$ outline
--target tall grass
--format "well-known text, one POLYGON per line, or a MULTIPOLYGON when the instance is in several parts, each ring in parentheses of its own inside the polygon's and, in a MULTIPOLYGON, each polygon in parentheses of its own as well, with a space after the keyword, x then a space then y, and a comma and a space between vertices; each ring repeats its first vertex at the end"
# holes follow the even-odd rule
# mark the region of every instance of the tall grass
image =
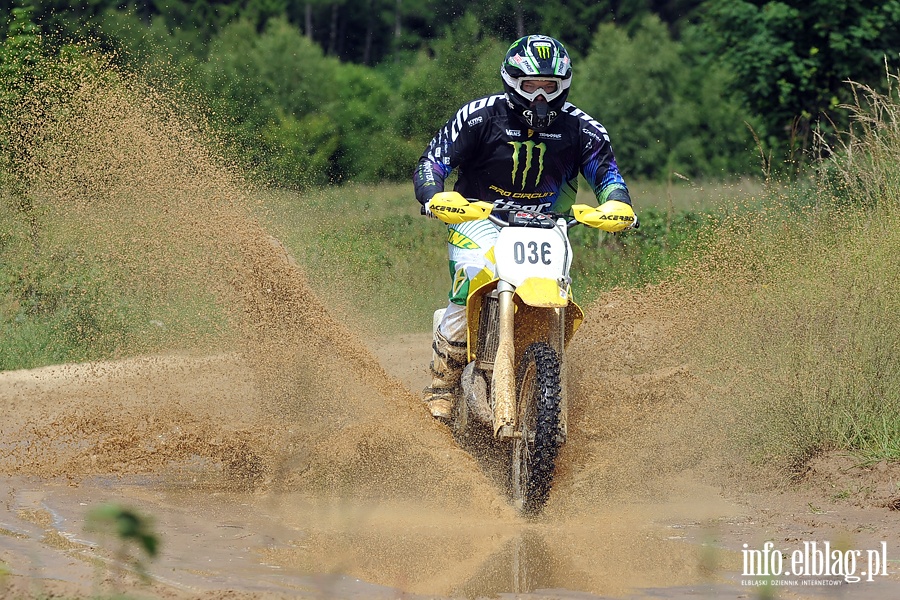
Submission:
POLYGON ((854 121, 841 146, 830 149, 811 181, 771 192, 762 197, 766 209, 726 219, 702 257, 684 272, 689 291, 696 299, 698 328, 692 332, 691 351, 702 360, 721 387, 711 400, 720 407, 733 407, 737 422, 736 441, 756 459, 800 469, 807 458, 823 451, 837 449, 853 451, 867 461, 900 459, 900 236, 900 105, 895 86, 885 94, 857 85, 857 104, 847 107, 854 121))
MULTIPOLYGON (((318 293, 335 311, 377 333, 403 333, 429 330, 432 311, 446 305, 451 279, 448 264, 445 226, 438 221, 422 218, 410 184, 387 184, 334 187, 300 193, 277 190, 259 195, 259 215, 302 266, 318 293)), ((710 186, 704 190, 695 189, 692 200, 684 187, 676 192, 679 208, 666 209, 665 187, 638 183, 635 200, 642 224, 640 230, 614 235, 578 226, 570 231, 575 254, 572 271, 575 296, 582 305, 593 301, 600 293, 618 286, 630 287, 661 280, 697 237, 707 214, 686 206, 724 206, 723 198, 737 192, 725 187, 710 186), (646 190, 647 202, 641 205, 642 190, 646 190)), ((591 193, 583 193, 579 201, 596 205, 591 193)))
POLYGON ((218 191, 191 188, 199 161, 191 127, 167 126, 167 103, 158 96, 134 89, 104 58, 72 51, 55 58, 39 58, 30 75, 30 84, 0 98, 0 370, 123 356, 193 346, 227 336, 227 320, 218 288, 199 283, 218 258, 207 241, 185 232, 197 214, 189 214, 201 199, 218 191))

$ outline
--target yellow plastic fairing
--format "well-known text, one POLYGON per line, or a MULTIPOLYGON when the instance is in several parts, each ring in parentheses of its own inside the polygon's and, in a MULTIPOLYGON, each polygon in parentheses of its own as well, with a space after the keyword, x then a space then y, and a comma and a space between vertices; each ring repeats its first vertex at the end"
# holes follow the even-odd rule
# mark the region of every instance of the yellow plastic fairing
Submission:
POLYGON ((524 280, 523 283, 516 288, 516 293, 527 305, 538 307, 565 307, 569 304, 568 290, 560 286, 558 281, 554 279, 531 277, 524 280))
POLYGON ((457 224, 462 222, 486 219, 490 214, 493 207, 491 203, 480 201, 471 202, 456 191, 449 192, 439 192, 430 200, 429 207, 433 214, 442 221, 448 224, 457 224))
POLYGON ((635 214, 632 207, 626 203, 610 200, 597 207, 580 204, 572 206, 572 211, 576 220, 586 225, 613 233, 621 231, 632 226, 635 221, 635 214))
POLYGON ((493 273, 484 267, 470 282, 470 295, 483 286, 495 280, 493 273))

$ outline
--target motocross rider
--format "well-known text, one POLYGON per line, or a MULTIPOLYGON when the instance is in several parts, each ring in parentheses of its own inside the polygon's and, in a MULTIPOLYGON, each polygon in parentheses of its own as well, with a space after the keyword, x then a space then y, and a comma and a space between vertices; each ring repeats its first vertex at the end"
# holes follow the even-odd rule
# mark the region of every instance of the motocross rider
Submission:
MULTIPOLYGON (((571 59, 560 41, 544 35, 528 35, 511 44, 500 68, 504 92, 474 100, 462 107, 434 137, 419 160, 413 175, 415 196, 423 206, 423 215, 433 216, 428 203, 436 193, 444 191, 444 181, 454 168, 459 175, 453 189, 470 200, 489 201, 499 208, 518 207, 561 213, 568 211, 575 200, 579 172, 592 187, 599 204, 613 200, 631 204, 628 189, 618 169, 607 131, 601 124, 566 100, 572 77, 571 59)), ((495 267, 485 255, 494 245, 500 229, 488 220, 448 225, 449 268, 452 282, 447 309, 433 339, 431 369, 433 381, 424 391, 424 400, 435 418, 450 419, 466 359, 466 303, 471 280, 485 267, 493 273, 495 267)))

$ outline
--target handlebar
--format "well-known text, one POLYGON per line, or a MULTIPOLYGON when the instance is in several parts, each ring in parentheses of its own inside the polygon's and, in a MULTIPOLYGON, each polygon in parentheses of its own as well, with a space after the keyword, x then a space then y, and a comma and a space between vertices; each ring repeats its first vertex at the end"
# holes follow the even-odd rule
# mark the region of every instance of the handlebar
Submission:
MULTIPOLYGON (((540 215, 540 217, 553 219, 554 223, 561 218, 566 219, 567 230, 580 223, 571 216, 560 213, 543 213, 533 210, 521 208, 495 208, 494 211, 506 213, 508 219, 503 219, 492 212, 486 218, 499 227, 506 227, 511 226, 508 220, 509 213, 514 212, 525 212, 534 215, 540 215)), ((425 216, 426 210, 424 205, 420 205, 420 215, 425 216)))
MULTIPOLYGON (((554 226, 559 219, 565 219, 567 230, 581 223, 570 215, 559 213, 543 213, 539 211, 529 209, 513 207, 507 207, 501 208, 495 207, 491 213, 486 218, 499 227, 506 227, 514 225, 509 222, 509 215, 514 212, 519 213, 527 213, 535 216, 535 220, 552 219, 554 226), (506 219, 501 218, 496 213, 506 213, 506 219)), ((420 215, 426 215, 426 210, 424 205, 420 205, 420 215)), ((639 220, 634 223, 633 229, 638 229, 640 226, 639 220)), ((528 224, 520 223, 514 226, 529 226, 528 224)))
MULTIPOLYGON (((531 215, 535 215, 537 219, 551 219, 554 225, 560 219, 565 219, 567 230, 579 224, 583 224, 572 216, 567 214, 550 212, 544 213, 535 210, 520 208, 506 208, 496 209, 495 207, 494 211, 499 212, 505 212, 507 216, 506 221, 492 212, 487 218, 493 223, 499 227, 505 227, 513 225, 509 221, 509 215, 512 213, 527 213, 531 215)), ((640 225, 636 218, 632 229, 638 229, 640 225)), ((526 223, 519 223, 515 226, 530 226, 526 223)))
MULTIPOLYGON (((514 225, 508 221, 510 213, 527 213, 531 215, 535 215, 535 219, 550 219, 555 224, 560 219, 565 219, 567 229, 571 229, 572 227, 581 224, 571 216, 560 213, 543 213, 534 210, 518 208, 505 208, 498 211, 505 212, 507 217, 506 220, 492 213, 487 217, 490 221, 499 227, 506 227, 514 225)), ((518 224, 518 226, 523 226, 528 227, 528 224, 518 224)))

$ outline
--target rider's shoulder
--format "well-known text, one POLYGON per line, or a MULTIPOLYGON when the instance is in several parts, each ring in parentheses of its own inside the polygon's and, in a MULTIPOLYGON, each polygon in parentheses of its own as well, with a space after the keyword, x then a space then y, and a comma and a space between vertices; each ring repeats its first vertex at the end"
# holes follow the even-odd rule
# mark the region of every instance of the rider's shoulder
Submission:
POLYGON ((590 115, 570 102, 566 102, 561 110, 562 114, 568 120, 575 122, 582 130, 582 132, 594 136, 599 136, 609 141, 608 133, 604 126, 590 115))
POLYGON ((450 139, 454 141, 462 134, 468 136, 480 131, 499 116, 504 108, 505 94, 494 94, 473 100, 462 106, 450 120, 448 126, 450 139))

